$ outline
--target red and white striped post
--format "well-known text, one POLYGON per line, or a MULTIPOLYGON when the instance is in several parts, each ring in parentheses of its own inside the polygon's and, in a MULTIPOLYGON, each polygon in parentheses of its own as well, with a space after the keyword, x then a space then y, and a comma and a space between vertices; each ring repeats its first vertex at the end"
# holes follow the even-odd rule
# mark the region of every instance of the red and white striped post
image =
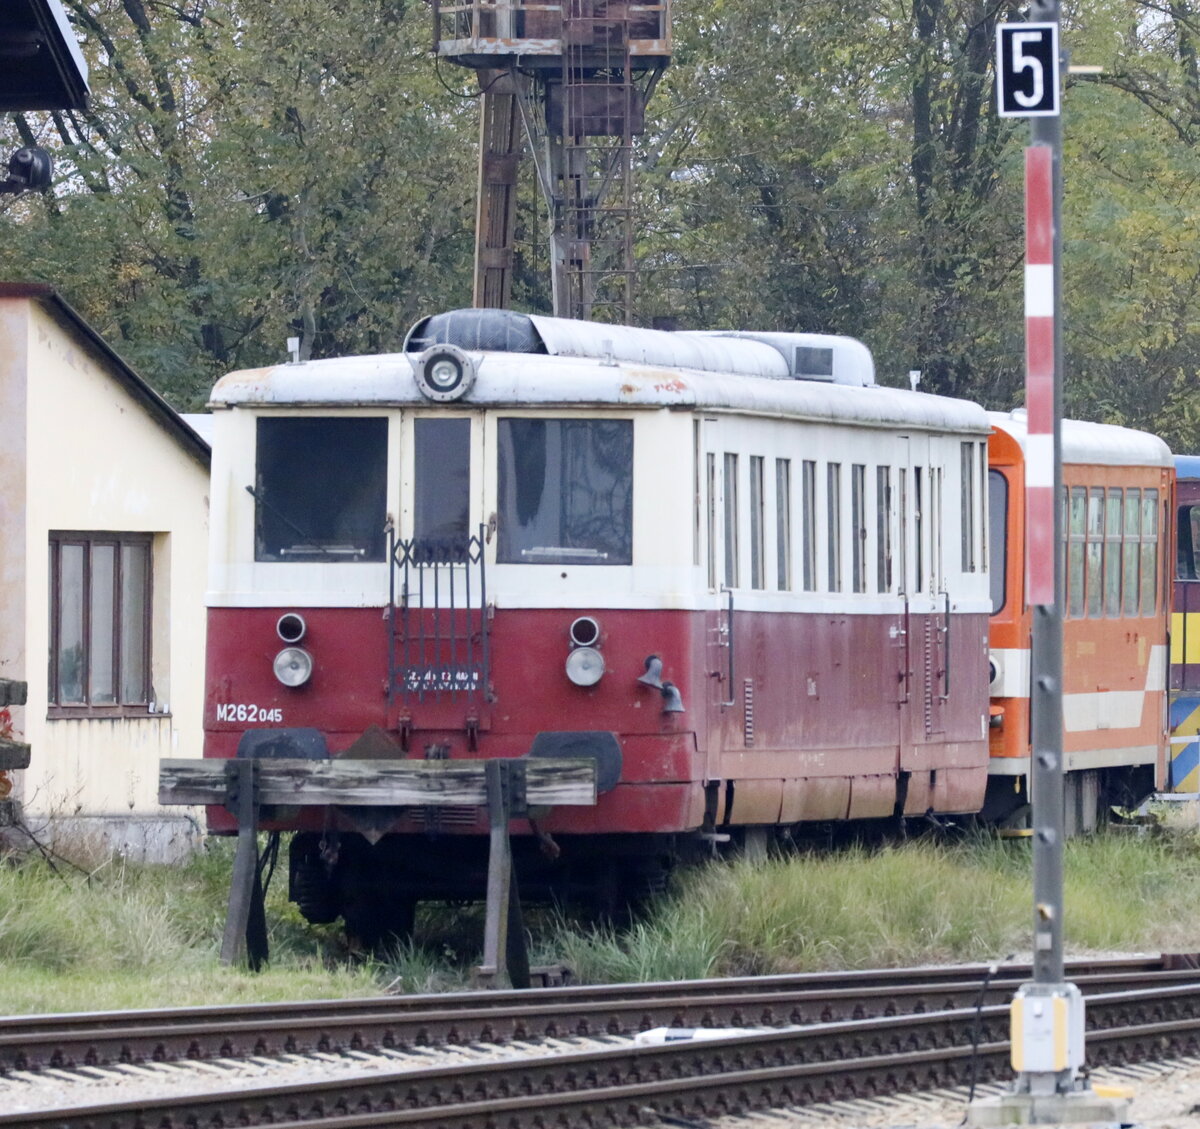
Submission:
POLYGON ((1054 224, 1054 183, 1053 150, 1049 145, 1032 145, 1025 150, 1025 203, 1026 237, 1025 290, 1027 443, 1025 465, 1028 602, 1032 605, 1053 605, 1056 601, 1055 566, 1057 551, 1055 540, 1055 467, 1054 446, 1056 391, 1054 224))

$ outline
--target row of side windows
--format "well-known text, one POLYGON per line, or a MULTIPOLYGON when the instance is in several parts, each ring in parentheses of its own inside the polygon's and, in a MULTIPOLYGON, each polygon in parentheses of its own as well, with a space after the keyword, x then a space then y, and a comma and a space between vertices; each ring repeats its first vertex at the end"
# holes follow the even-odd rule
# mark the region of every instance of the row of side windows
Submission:
MULTIPOLYGON (((696 561, 700 552, 700 509, 704 506, 708 587, 766 589, 889 594, 904 590, 910 552, 915 591, 938 591, 942 558, 941 534, 945 475, 941 467, 875 465, 768 457, 727 452, 703 455, 703 484, 697 481, 696 561), (907 528, 897 544, 898 515, 906 515, 907 528), (746 531, 742 526, 743 491, 749 508, 746 531), (844 560, 843 533, 849 533, 849 560, 844 560), (819 518, 823 518, 824 549, 818 544, 819 518), (745 531, 750 539, 747 547, 742 544, 745 531)), ((986 572, 988 528, 983 513, 982 489, 987 480, 986 444, 965 441, 961 445, 961 566, 963 573, 986 572)))
POLYGON ((1065 582, 1067 615, 1076 618, 1087 618, 1153 615, 1157 607, 1159 587, 1159 491, 1155 489, 1073 486, 1064 491, 1065 582))

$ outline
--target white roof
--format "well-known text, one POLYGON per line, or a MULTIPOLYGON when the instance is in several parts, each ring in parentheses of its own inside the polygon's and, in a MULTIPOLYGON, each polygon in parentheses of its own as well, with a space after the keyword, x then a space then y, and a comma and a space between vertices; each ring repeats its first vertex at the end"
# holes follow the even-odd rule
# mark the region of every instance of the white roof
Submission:
MULTIPOLYGON (((1064 419, 1062 423, 1062 456, 1065 463, 1084 465, 1149 466, 1174 466, 1172 454, 1164 441, 1152 434, 1118 426, 1083 421, 1064 419)), ((1027 445, 1028 425, 1025 409, 1016 409, 1009 413, 988 412, 991 425, 1013 437, 1025 451, 1027 445)))
MULTIPOLYGON (((458 404, 465 408, 580 406, 597 405, 635 409, 667 408, 709 410, 886 427, 911 427, 922 430, 961 430, 983 435, 990 429, 985 411, 973 403, 908 390, 877 386, 859 387, 819 382, 706 372, 647 364, 566 356, 501 352, 469 352, 478 372, 473 388, 458 404)), ((320 360, 231 373, 216 383, 209 405, 214 408, 375 407, 430 404, 417 389, 413 367, 419 353, 320 360)), ((764 343, 761 347, 778 357, 779 353, 764 343)))

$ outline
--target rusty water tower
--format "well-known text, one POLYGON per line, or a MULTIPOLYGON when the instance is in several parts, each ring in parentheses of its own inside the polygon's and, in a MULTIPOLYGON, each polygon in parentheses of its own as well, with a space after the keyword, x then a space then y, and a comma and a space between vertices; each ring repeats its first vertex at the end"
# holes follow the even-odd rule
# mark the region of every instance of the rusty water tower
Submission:
POLYGON ((474 293, 475 306, 506 307, 509 301, 513 257, 517 177, 524 136, 527 140, 550 219, 553 308, 558 316, 626 323, 632 316, 634 269, 633 255, 632 160, 633 138, 643 131, 646 102, 671 58, 670 0, 433 0, 436 55, 477 71, 482 90, 481 129, 474 293))

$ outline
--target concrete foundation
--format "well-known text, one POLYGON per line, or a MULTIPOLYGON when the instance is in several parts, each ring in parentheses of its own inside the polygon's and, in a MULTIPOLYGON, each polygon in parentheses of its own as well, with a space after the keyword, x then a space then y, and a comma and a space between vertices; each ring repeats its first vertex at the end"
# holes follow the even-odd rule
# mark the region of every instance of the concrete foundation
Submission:
POLYGON ((1044 1094, 1014 1093, 972 1102, 967 1111, 966 1124, 984 1129, 1016 1125, 1117 1126, 1128 1124, 1129 1100, 1125 1098, 1102 1097, 1089 1088, 1064 1094, 1044 1094))
MULTIPOLYGON (((45 817, 23 812, 20 822, 41 843, 70 859, 98 861, 113 856, 135 863, 176 863, 184 860, 202 845, 204 836, 203 828, 196 820, 185 815, 141 816, 106 815, 45 817)), ((13 827, 4 832, 6 842, 14 849, 27 849, 30 845, 27 834, 13 827)))

